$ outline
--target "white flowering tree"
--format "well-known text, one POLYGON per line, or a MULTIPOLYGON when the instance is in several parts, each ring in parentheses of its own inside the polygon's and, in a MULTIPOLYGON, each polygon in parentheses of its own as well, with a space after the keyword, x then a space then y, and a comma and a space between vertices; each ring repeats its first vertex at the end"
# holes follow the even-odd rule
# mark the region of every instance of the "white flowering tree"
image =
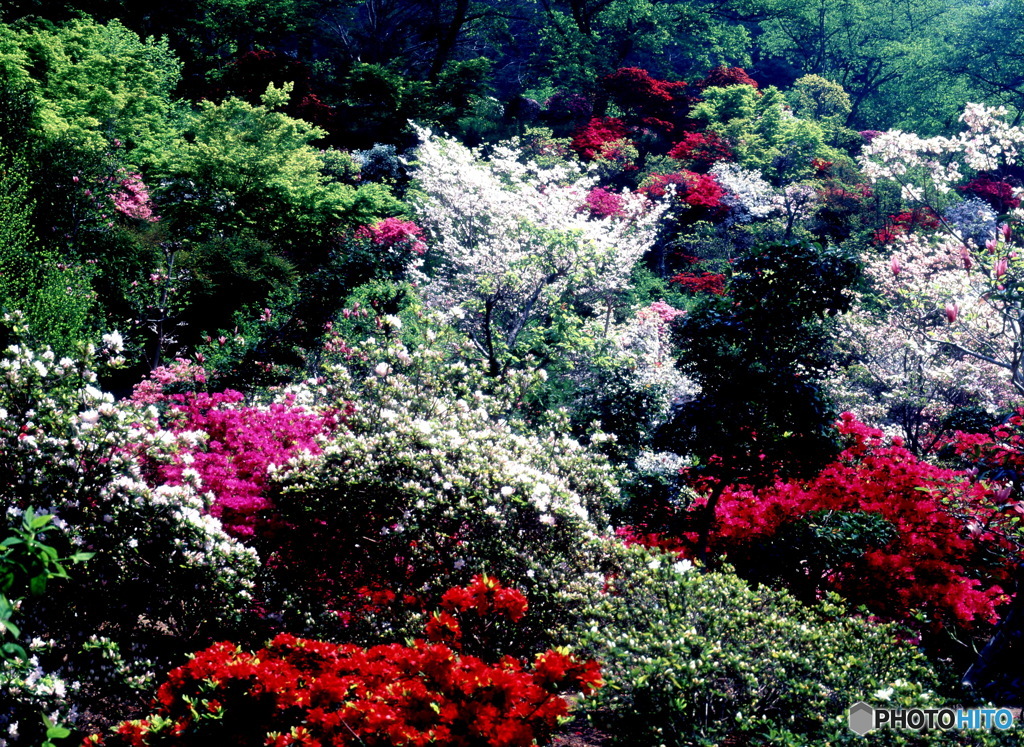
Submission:
POLYGON ((1024 143, 1024 129, 1004 123, 1005 110, 969 103, 961 118, 968 128, 953 138, 924 138, 898 131, 881 133, 865 147, 860 160, 865 173, 872 181, 891 181, 899 185, 905 202, 939 224, 935 231, 901 230, 890 236, 882 255, 867 256, 867 272, 875 281, 895 325, 915 337, 919 345, 932 346, 955 358, 967 357, 1003 371, 1018 394, 1024 394, 1024 264, 1011 227, 1023 217, 1019 210, 1010 211, 1010 223, 997 227, 994 210, 960 201, 954 190, 970 176, 1017 163, 1024 143))
POLYGON ((594 178, 571 166, 540 167, 534 162, 522 163, 514 143, 498 147, 486 158, 453 140, 420 130, 422 142, 417 151, 414 176, 423 195, 417 206, 419 224, 427 231, 438 266, 426 287, 429 302, 458 319, 493 376, 506 370, 511 356, 520 350, 524 332, 566 301, 589 304, 610 320, 617 293, 625 289, 633 266, 653 244, 665 206, 628 191, 615 196, 616 209, 602 218, 588 207, 587 198, 596 185, 594 178))

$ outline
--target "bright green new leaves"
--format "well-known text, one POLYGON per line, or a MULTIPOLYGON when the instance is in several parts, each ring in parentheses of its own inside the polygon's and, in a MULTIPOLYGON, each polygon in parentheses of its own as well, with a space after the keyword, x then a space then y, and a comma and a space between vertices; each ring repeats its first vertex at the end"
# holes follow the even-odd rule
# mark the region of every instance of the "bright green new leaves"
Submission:
POLYGON ((841 157, 836 151, 825 144, 825 134, 820 124, 795 117, 787 110, 786 100, 778 89, 772 87, 761 93, 748 84, 710 88, 703 93, 704 100, 694 108, 692 116, 697 120, 705 122, 708 129, 729 141, 736 155, 737 162, 744 167, 759 170, 768 178, 774 180, 791 180, 811 173, 813 159, 835 160, 841 157))
POLYGON ((329 180, 325 173, 324 155, 309 143, 326 134, 317 127, 274 110, 288 98, 289 84, 279 89, 271 85, 259 107, 233 97, 219 104, 204 101, 181 137, 176 138, 163 155, 158 170, 166 178, 172 199, 165 212, 173 223, 203 237, 248 231, 278 243, 290 236, 321 235, 343 222, 366 223, 378 218, 403 212, 386 187, 370 185, 358 189, 329 180))
POLYGON ((102 148, 115 139, 123 142, 130 151, 138 149, 132 160, 142 163, 153 155, 172 132, 172 106, 170 96, 180 77, 180 64, 171 52, 165 40, 143 40, 116 20, 104 25, 85 20, 77 20, 57 29, 43 27, 20 31, 0 25, 0 72, 17 85, 27 88, 37 101, 36 127, 48 138, 66 137, 86 147, 102 148))

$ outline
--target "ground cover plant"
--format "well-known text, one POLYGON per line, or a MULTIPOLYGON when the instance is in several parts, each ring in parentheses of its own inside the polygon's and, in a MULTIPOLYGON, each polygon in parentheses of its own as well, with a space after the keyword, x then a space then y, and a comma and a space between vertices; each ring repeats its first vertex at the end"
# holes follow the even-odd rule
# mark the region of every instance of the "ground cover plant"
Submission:
MULTIPOLYGON (((881 0, 825 9, 746 4, 552 2, 532 7, 394 2, 392 16, 358 5, 205 1, 142 15, 127 2, 0 3, 0 745, 78 744, 681 745, 853 743, 848 706, 1022 706, 1024 697, 1000 662, 969 690, 959 683, 998 624, 1013 637, 1021 547, 1024 365, 1019 94, 948 48, 957 33, 994 43, 982 7, 907 9, 920 41, 908 48, 903 19, 879 29, 881 0), (850 28, 845 48, 830 28, 850 28)), ((1019 733, 886 729, 869 737, 880 744, 1014 744, 1019 733)))

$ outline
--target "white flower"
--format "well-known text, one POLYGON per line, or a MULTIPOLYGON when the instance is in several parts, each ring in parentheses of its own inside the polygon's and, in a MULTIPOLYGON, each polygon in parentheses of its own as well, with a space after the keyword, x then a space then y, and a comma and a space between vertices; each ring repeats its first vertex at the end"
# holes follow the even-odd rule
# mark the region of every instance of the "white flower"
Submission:
POLYGON ((116 330, 102 336, 102 341, 106 348, 115 353, 121 352, 123 348, 123 339, 120 333, 116 330))
POLYGON ((880 700, 889 701, 894 693, 894 688, 890 686, 890 687, 877 691, 872 695, 876 698, 880 700))
POLYGON ((391 371, 391 367, 387 364, 382 362, 378 364, 374 369, 375 374, 380 377, 384 377, 388 375, 391 371))
POLYGON ((672 570, 678 574, 682 575, 693 568, 693 563, 687 559, 682 559, 672 565, 672 570))

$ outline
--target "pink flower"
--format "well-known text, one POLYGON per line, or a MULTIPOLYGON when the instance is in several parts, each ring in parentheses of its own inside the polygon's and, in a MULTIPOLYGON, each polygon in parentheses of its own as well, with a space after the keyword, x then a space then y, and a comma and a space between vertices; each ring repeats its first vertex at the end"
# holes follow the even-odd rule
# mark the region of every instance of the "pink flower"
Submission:
POLYGON ((367 239, 377 246, 384 248, 401 248, 404 244, 413 252, 421 255, 425 253, 427 246, 421 239, 423 231, 416 223, 392 217, 380 221, 373 225, 360 227, 355 233, 358 238, 367 239))
POLYGON ((959 312, 959 305, 955 302, 946 303, 945 310, 947 319, 950 324, 953 324, 957 319, 959 312))

